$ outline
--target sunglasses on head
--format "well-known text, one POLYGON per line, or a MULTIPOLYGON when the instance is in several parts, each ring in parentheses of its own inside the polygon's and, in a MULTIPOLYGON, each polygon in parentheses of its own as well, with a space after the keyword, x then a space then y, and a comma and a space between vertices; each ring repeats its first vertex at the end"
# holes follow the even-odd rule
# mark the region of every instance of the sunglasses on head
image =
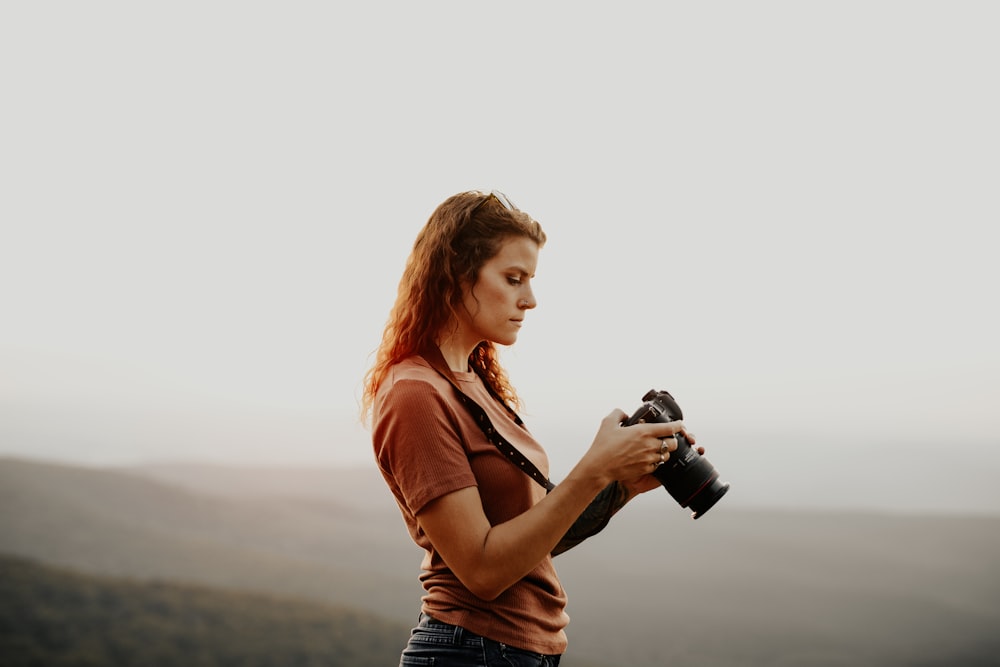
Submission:
POLYGON ((512 212, 518 210, 517 208, 505 194, 497 190, 492 190, 490 194, 485 198, 473 209, 473 213, 486 203, 488 201, 494 199, 500 203, 505 209, 512 212))

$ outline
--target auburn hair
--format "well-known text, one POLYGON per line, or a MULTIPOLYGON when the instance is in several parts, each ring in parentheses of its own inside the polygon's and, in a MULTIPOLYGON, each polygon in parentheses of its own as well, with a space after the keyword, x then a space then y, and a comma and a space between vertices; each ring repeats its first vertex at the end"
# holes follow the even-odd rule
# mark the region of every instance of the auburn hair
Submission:
MULTIPOLYGON (((375 362, 365 375, 362 400, 362 419, 368 421, 376 395, 391 366, 409 357, 435 347, 444 328, 454 321, 462 304, 464 287, 474 285, 483 264, 497 255, 505 241, 512 237, 526 237, 543 246, 547 238, 539 223, 520 210, 510 210, 493 195, 470 191, 451 196, 437 207, 417 236, 398 287, 397 296, 375 354, 375 362)), ((513 410, 520 408, 520 401, 499 360, 498 351, 492 341, 481 341, 469 356, 469 365, 483 380, 489 390, 513 410)))

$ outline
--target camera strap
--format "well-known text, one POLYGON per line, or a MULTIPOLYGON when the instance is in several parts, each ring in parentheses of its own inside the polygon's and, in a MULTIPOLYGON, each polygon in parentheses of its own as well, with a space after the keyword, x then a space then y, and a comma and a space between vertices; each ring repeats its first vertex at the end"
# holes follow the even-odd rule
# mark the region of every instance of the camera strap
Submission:
MULTIPOLYGON (((483 407, 461 390, 437 347, 421 355, 433 369, 449 381, 455 391, 457 398, 474 418, 488 440, 516 466, 527 474, 548 492, 555 488, 554 484, 522 453, 496 430, 483 407)), ((485 389, 511 414, 517 426, 525 427, 523 421, 505 402, 495 395, 488 383, 484 382, 485 389)))

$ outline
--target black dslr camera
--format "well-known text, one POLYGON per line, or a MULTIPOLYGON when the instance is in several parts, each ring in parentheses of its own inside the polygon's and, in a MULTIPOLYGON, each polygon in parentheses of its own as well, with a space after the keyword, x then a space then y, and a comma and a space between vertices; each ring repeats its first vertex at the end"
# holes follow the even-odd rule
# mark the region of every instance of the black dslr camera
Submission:
MULTIPOLYGON (((677 450, 669 454, 669 458, 652 473, 682 507, 690 506, 693 511, 692 518, 697 519, 711 508, 729 490, 729 484, 720 481, 718 472, 710 462, 688 443, 683 434, 677 434, 677 450)), ((643 397, 644 404, 623 424, 629 426, 639 423, 668 422, 682 420, 682 411, 671 395, 665 391, 650 390, 643 397)))

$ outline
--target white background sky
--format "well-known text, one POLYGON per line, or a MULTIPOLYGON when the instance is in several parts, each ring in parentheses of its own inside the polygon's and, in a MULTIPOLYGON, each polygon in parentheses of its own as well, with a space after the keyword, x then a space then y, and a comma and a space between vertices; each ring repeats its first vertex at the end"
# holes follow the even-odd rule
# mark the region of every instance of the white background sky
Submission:
POLYGON ((992 2, 513 3, 4 3, 0 17, 0 454, 111 464, 169 460, 365 464, 372 460, 366 431, 356 423, 357 397, 414 236, 438 202, 459 190, 499 188, 542 223, 551 239, 541 255, 536 288, 540 303, 504 360, 527 406, 524 417, 551 454, 554 477, 564 476, 612 407, 633 411, 651 386, 671 390, 716 466, 752 500, 804 502, 821 486, 829 504, 1000 510, 997 378, 1000 373, 997 240, 1000 128, 1000 12, 992 2))

